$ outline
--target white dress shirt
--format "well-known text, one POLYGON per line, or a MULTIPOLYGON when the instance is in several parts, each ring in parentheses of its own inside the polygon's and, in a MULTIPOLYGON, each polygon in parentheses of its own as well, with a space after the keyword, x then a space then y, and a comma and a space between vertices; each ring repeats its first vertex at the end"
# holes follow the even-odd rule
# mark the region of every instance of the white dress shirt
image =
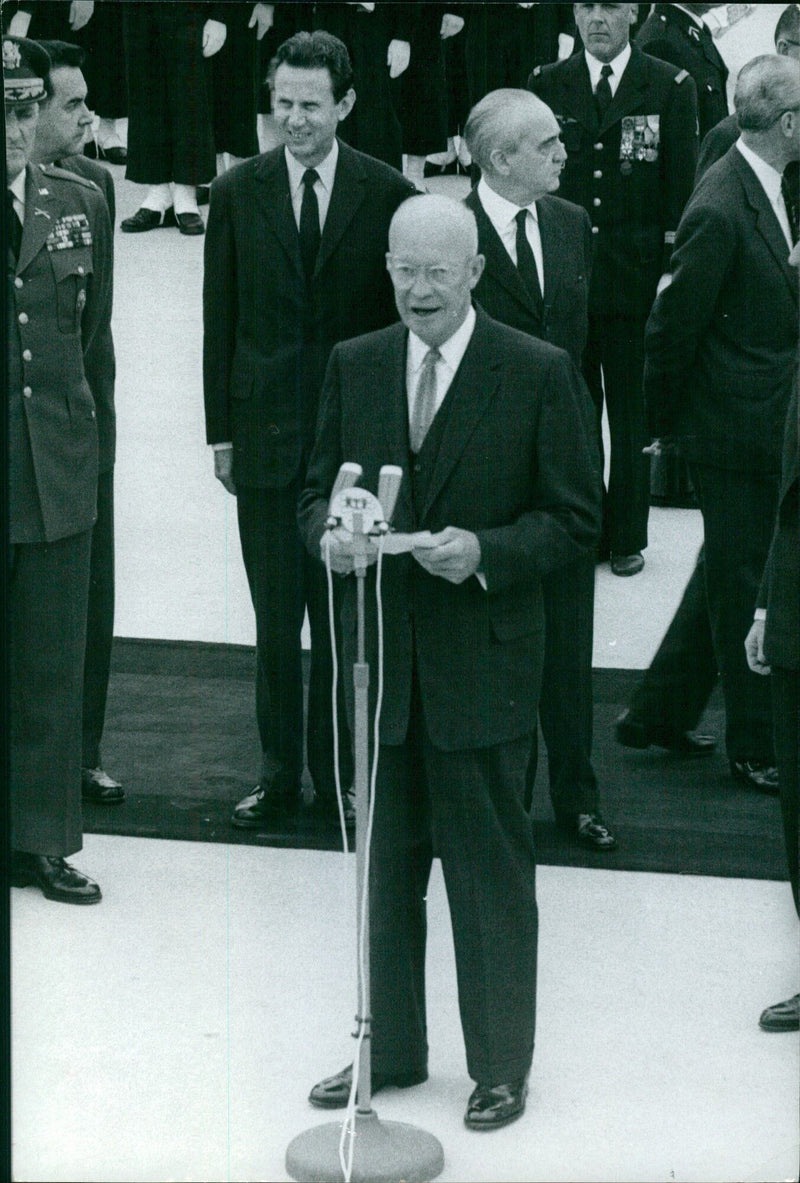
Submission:
POLYGON ((592 91, 596 91, 597 85, 600 80, 603 66, 607 64, 611 66, 612 72, 608 79, 612 97, 616 94, 621 78, 631 56, 631 47, 629 41, 622 51, 610 63, 603 63, 585 49, 585 59, 589 71, 592 91))
POLYGON ((517 266, 517 251, 516 246, 517 228, 516 217, 521 208, 527 209, 529 215, 526 219, 526 236, 531 247, 536 265, 542 295, 545 289, 543 255, 537 207, 535 202, 525 207, 520 207, 504 198, 490 187, 483 176, 479 179, 477 195, 486 214, 500 238, 513 264, 517 266))
POLYGON ((24 168, 11 184, 7 186, 12 193, 14 208, 19 218, 22 225, 24 226, 25 211, 26 170, 24 168))
POLYGON ((790 252, 793 246, 790 224, 784 198, 781 189, 782 175, 747 146, 740 137, 736 143, 736 147, 755 173, 777 218, 787 242, 790 252))
MULTIPOLYGON (((324 228, 331 197, 339 151, 338 141, 334 139, 333 147, 327 156, 315 168, 319 178, 313 186, 318 202, 321 232, 324 228)), ((285 156, 289 178, 290 193, 295 219, 299 230, 304 185, 303 178, 307 168, 293 156, 289 150, 285 147, 285 156)))
MULTIPOLYGON (((441 356, 436 363, 436 412, 440 408, 468 346, 474 329, 476 317, 474 307, 471 306, 464 321, 450 338, 438 347, 441 356)), ((416 393, 424 361, 431 347, 409 330, 406 364, 406 387, 408 404, 409 422, 413 421, 416 393)))

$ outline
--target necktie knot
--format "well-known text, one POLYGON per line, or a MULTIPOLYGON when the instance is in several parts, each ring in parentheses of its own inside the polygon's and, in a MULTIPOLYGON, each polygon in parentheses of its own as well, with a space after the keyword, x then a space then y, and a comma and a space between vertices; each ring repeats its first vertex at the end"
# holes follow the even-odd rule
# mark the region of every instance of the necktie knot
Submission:
POLYGON ((306 188, 311 187, 320 179, 318 172, 314 169, 306 169, 302 178, 302 183, 306 188))
POLYGON ((601 78, 606 79, 610 78, 613 74, 613 69, 609 63, 604 63, 601 69, 601 78))

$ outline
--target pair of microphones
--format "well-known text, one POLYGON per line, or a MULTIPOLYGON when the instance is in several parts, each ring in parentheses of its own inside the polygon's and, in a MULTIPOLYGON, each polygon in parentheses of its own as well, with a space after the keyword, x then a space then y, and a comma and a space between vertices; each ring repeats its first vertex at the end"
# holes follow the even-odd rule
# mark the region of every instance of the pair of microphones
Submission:
POLYGON ((356 485, 363 474, 363 468, 356 463, 346 462, 341 465, 330 496, 326 526, 328 530, 343 528, 355 537, 375 536, 388 533, 402 482, 403 470, 397 465, 385 465, 380 468, 377 496, 356 485))

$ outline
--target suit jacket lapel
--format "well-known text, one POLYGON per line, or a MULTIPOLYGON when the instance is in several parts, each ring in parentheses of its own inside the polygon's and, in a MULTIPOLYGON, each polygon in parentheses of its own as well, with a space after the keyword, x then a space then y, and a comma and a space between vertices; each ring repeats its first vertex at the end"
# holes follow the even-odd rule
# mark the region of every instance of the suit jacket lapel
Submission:
POLYGON ((558 245, 558 236, 555 231, 553 214, 552 209, 546 200, 536 201, 543 258, 544 284, 543 296, 545 311, 553 305, 555 295, 559 285, 561 272, 558 245))
POLYGON ((478 224, 479 240, 487 261, 487 270, 500 285, 506 289, 509 294, 526 308, 532 316, 537 314, 529 292, 479 199, 474 189, 464 202, 473 210, 478 224))
POLYGON ((379 464, 397 464, 403 470, 403 477, 395 513, 395 520, 409 522, 413 521, 413 501, 411 493, 409 462, 408 407, 406 387, 406 353, 408 334, 404 325, 398 323, 392 326, 390 335, 383 349, 372 357, 373 382, 371 387, 376 393, 376 413, 380 419, 385 441, 385 454, 379 458, 379 464))
POLYGON ((339 155, 335 172, 333 188, 323 231, 314 274, 318 275, 335 249, 353 218, 364 200, 366 188, 366 178, 354 152, 340 141, 339 146, 339 155))
POLYGON ((798 303, 798 282, 796 269, 789 264, 788 259, 791 249, 788 245, 775 213, 770 204, 759 180, 736 146, 730 149, 734 166, 738 171, 748 201, 756 214, 756 228, 775 258, 789 285, 794 301, 798 303))
POLYGON ((632 46, 630 59, 623 73, 616 91, 600 125, 599 131, 600 135, 640 105, 642 93, 649 86, 643 71, 643 54, 632 46))
POLYGON ((502 359, 494 353, 488 340, 489 319, 479 309, 473 334, 452 385, 452 393, 456 396, 452 402, 428 489, 426 499, 419 516, 420 527, 424 526, 425 519, 458 462, 466 445, 477 425, 486 412, 496 390, 502 359))
POLYGON ((299 237, 290 195, 288 172, 283 148, 278 148, 264 155, 260 160, 255 172, 256 179, 259 183, 258 190, 261 197, 261 209, 264 216, 300 277, 305 279, 299 249, 299 237))
POLYGON ((48 186, 47 175, 36 166, 28 165, 26 172, 25 216, 18 260, 16 270, 18 274, 24 270, 43 247, 48 236, 55 228, 62 204, 51 193, 48 186))
POLYGON ((584 52, 580 51, 567 60, 563 68, 560 99, 562 111, 578 121, 583 126, 596 130, 598 123, 597 111, 588 68, 584 52))

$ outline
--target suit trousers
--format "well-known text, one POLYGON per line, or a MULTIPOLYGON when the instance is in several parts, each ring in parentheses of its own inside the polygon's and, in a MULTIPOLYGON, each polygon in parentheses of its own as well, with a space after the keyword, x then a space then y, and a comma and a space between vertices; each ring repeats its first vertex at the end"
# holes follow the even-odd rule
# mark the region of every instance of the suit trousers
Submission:
MULTIPOLYGON (((308 555, 301 541, 297 525, 298 480, 285 488, 237 488, 238 523, 243 557, 255 613, 257 639, 256 712, 262 751, 261 783, 265 787, 275 784, 289 794, 299 791, 303 767, 303 693, 301 632, 307 608, 311 635, 311 652, 306 739, 308 766, 319 798, 335 799, 331 692, 332 670, 325 567, 308 555)), ((351 785, 354 771, 340 675, 338 700, 340 762, 343 790, 351 785)), ((341 581, 334 575, 337 620, 341 581)))
POLYGON ((775 743, 780 799, 790 880, 796 909, 800 916, 800 901, 798 897, 798 844, 800 840, 798 829, 798 785, 800 778, 800 672, 773 666, 771 675, 775 743))
POLYGON ((644 344, 644 320, 590 314, 588 339, 583 359, 583 374, 595 405, 600 443, 602 452, 602 411, 605 398, 610 434, 610 465, 608 486, 603 509, 603 536, 613 554, 624 555, 636 553, 646 547, 649 504, 650 461, 641 451, 649 442, 643 396, 644 344))
POLYGON ((489 748, 450 752, 434 748, 426 730, 423 710, 416 693, 409 732, 404 745, 380 746, 370 872, 370 954, 373 1070, 389 1074, 426 1070, 428 1052, 425 995, 426 895, 433 856, 441 858, 452 924, 457 973, 459 1006, 469 1074, 476 1082, 492 1085, 524 1078, 530 1067, 534 1047, 538 921, 532 824, 524 803, 525 772, 530 748, 530 735, 489 748))
POLYGON ((726 750, 731 761, 753 760, 775 765, 770 687, 767 679, 748 669, 743 643, 752 623, 754 607, 771 540, 778 504, 779 474, 739 472, 693 462, 690 471, 703 517, 707 600, 715 656, 720 673, 726 709, 726 750))
POLYGON ((629 711, 632 720, 646 727, 676 735, 695 729, 706 707, 718 677, 706 592, 705 550, 701 547, 694 570, 686 586, 681 601, 651 664, 631 697, 629 711))
POLYGON ((16 851, 66 858, 82 848, 81 781, 81 710, 91 538, 91 530, 50 543, 13 544, 10 548, 8 602, 11 847, 16 851))
MULTIPOLYGON (((599 812, 599 796, 597 779, 591 764, 593 716, 592 664, 595 561, 591 557, 555 570, 542 580, 545 614, 545 648, 539 716, 548 756, 550 798, 556 814, 569 815, 599 812)), ((537 761, 537 739, 536 735, 527 773, 526 799, 529 807, 532 801, 537 761)))
POLYGON ((100 744, 104 726, 113 639, 115 596, 114 535, 114 468, 99 474, 98 483, 97 519, 91 533, 91 549, 83 691, 83 767, 94 768, 101 765, 100 744))

